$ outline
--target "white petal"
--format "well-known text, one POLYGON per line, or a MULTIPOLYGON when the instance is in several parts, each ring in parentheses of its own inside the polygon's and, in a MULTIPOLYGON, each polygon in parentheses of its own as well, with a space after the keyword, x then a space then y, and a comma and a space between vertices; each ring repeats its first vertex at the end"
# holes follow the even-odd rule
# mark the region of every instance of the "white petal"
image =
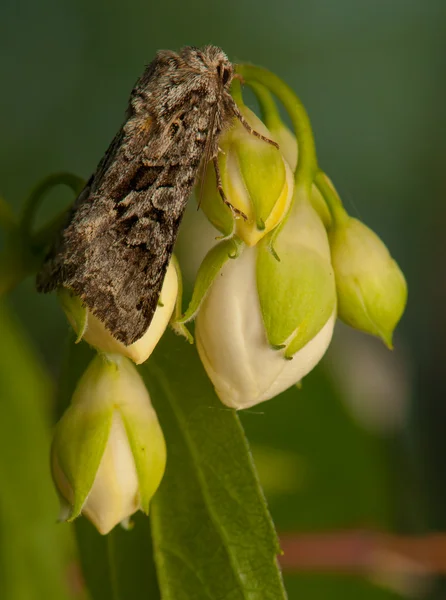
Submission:
POLYGON ((82 511, 93 523, 101 534, 107 534, 115 525, 131 516, 139 507, 139 489, 136 468, 126 432, 119 412, 115 411, 109 438, 91 490, 82 511))

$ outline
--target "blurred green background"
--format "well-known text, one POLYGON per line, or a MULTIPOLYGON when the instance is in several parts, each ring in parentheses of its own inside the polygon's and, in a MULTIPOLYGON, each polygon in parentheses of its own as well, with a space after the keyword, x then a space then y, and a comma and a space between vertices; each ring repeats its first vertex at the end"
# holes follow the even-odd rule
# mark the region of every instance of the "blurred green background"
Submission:
MULTIPOLYGON (((130 88, 157 49, 211 43, 221 46, 232 60, 253 62, 273 70, 293 87, 305 104, 312 120, 320 164, 334 181, 349 212, 373 228, 385 241, 409 280, 409 305, 395 337, 395 350, 391 355, 379 342, 339 326, 332 347, 320 366, 306 379, 298 398, 291 392, 242 415, 277 528, 281 534, 384 530, 407 535, 446 530, 446 388, 444 372, 446 321, 445 235, 446 157, 446 2, 442 0, 274 0, 229 0, 225 2, 114 0, 2 0, 0 4, 0 192, 18 213, 30 188, 47 174, 67 170, 87 178, 94 169, 123 118, 130 88)), ((27 279, 3 301, 0 316, 0 597, 6 600, 64 598, 66 582, 79 598, 79 576, 67 527, 56 526, 57 500, 51 486, 47 459, 52 417, 51 390, 56 380, 68 327, 54 297, 36 295, 32 279, 27 279)), ((337 573, 336 565, 320 567, 287 566, 286 582, 290 598, 310 600, 412 598, 445 599, 446 588, 439 573, 426 576, 409 567, 383 574, 382 565, 400 557, 377 553, 361 568, 354 562, 359 552, 351 552, 345 569, 337 573)), ((50 195, 41 213, 42 222, 71 197, 63 189, 50 195)), ((186 247, 200 218, 192 208, 185 224, 181 249, 186 247)))

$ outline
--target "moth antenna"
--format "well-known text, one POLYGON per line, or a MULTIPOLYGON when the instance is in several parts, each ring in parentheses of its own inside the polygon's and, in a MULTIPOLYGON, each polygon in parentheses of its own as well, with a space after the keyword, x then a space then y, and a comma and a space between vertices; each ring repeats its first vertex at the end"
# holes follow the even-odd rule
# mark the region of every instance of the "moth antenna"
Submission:
POLYGON ((235 115, 240 122, 250 134, 272 145, 278 149, 280 149, 279 144, 263 135, 252 128, 243 116, 237 106, 235 102, 231 96, 232 102, 232 108, 235 115))
POLYGON ((232 213, 236 216, 242 217, 246 221, 248 220, 247 215, 240 210, 233 206, 227 199, 223 189, 221 175, 218 163, 218 159, 215 155, 213 158, 213 162, 216 176, 217 186, 218 191, 224 203, 231 209, 232 213))

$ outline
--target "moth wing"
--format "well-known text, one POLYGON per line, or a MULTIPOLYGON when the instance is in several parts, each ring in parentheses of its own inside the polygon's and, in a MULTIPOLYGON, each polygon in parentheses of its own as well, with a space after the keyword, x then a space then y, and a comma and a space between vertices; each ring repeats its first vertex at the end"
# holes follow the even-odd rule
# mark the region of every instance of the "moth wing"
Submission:
POLYGON ((202 140, 196 134, 197 128, 209 125, 208 101, 201 91, 202 81, 191 76, 189 71, 181 73, 182 83, 172 87, 171 76, 177 79, 182 59, 172 53, 161 52, 146 70, 132 92, 127 119, 113 141, 90 181, 73 206, 67 224, 49 255, 37 280, 38 290, 47 292, 62 285, 73 290, 105 325, 117 339, 128 345, 142 337, 153 317, 182 216, 203 155, 202 140), (191 110, 191 91, 196 89, 194 110, 191 110))
POLYGON ((145 167, 143 151, 150 144, 151 130, 149 125, 128 137, 119 132, 93 176, 75 203, 67 226, 38 277, 37 286, 44 292, 63 285, 74 291, 115 336, 126 345, 133 343, 145 333, 156 309, 163 281, 172 252, 179 223, 177 218, 166 218, 169 211, 154 211, 153 203, 162 202, 166 209, 172 200, 172 189, 165 189, 160 196, 154 184, 165 169, 162 165, 145 167))

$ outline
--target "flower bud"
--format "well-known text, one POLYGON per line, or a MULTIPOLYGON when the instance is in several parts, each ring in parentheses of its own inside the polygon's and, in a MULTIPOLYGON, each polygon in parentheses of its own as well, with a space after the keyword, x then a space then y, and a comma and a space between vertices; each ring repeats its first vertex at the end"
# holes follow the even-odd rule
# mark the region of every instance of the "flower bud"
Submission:
POLYGON ((71 521, 82 513, 92 522, 101 534, 107 534, 118 522, 126 522, 133 513, 139 509, 148 514, 149 503, 160 483, 165 469, 166 453, 164 438, 148 393, 142 379, 128 359, 118 355, 98 355, 92 361, 77 385, 71 404, 56 427, 52 448, 51 460, 53 477, 61 498, 62 506, 69 509, 64 513, 65 520, 71 521))
POLYGON ((240 257, 226 262, 200 306, 196 321, 195 336, 200 357, 218 395, 224 404, 236 409, 247 408, 273 397, 301 380, 321 359, 331 340, 336 314, 336 303, 334 279, 330 264, 327 236, 324 227, 309 202, 297 202, 287 222, 277 236, 275 246, 280 262, 274 257, 263 242, 254 248, 245 248, 240 257))
POLYGON ((117 340, 99 319, 91 313, 89 309, 83 306, 82 301, 65 287, 59 290, 59 298, 70 323, 78 336, 78 341, 83 339, 97 350, 108 353, 117 353, 127 357, 137 364, 141 364, 150 356, 166 328, 168 324, 175 306, 178 290, 178 276, 174 265, 171 261, 168 267, 161 292, 159 303, 149 327, 146 332, 139 340, 128 346, 117 340))
POLYGON ((348 325, 381 338, 388 347, 392 347, 392 338, 393 332, 404 311, 407 299, 407 287, 405 279, 396 262, 392 259, 386 246, 375 233, 358 220, 345 215, 344 218, 338 219, 329 237, 337 288, 339 317, 348 325))
MULTIPOLYGON (((287 212, 291 201, 293 190, 293 175, 281 152, 274 146, 248 132, 249 131, 236 119, 231 129, 221 136, 219 144, 221 150, 218 159, 224 193, 231 205, 246 216, 246 220, 240 217, 235 218, 233 212, 222 200, 218 192, 215 173, 211 165, 208 167, 204 185, 201 207, 212 224, 226 236, 236 233, 247 245, 253 246, 267 233, 276 227, 287 212)), ((241 107, 240 111, 254 130, 270 139, 270 133, 260 119, 246 107, 241 107)))

